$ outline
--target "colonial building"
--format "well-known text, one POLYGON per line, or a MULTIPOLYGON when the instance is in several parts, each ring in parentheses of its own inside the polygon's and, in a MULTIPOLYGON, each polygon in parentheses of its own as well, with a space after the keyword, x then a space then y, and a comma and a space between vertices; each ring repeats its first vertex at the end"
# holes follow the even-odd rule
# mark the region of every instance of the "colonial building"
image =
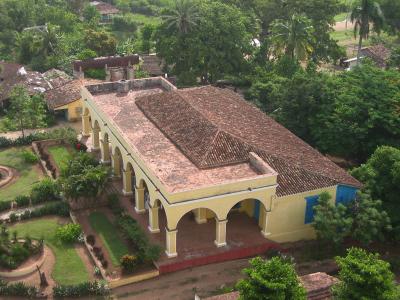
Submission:
POLYGON ((325 191, 331 194, 333 202, 344 202, 352 200, 361 184, 346 172, 296 136, 230 90, 207 86, 179 90, 162 77, 88 85, 82 89, 83 108, 82 123, 84 136, 91 136, 92 148, 100 150, 102 163, 111 163, 115 178, 120 176, 123 183, 123 193, 134 198, 135 211, 139 214, 148 214, 148 230, 153 233, 165 235, 165 246, 168 257, 177 257, 178 222, 188 213, 193 213, 195 217, 193 221, 202 224, 215 219, 215 247, 227 247, 227 226, 232 211, 257 220, 260 231, 252 233, 276 242, 287 242, 314 238, 315 234, 311 224, 313 217, 313 206, 317 203, 318 195, 325 191), (162 208, 166 217, 165 228, 159 228, 159 212, 162 208))

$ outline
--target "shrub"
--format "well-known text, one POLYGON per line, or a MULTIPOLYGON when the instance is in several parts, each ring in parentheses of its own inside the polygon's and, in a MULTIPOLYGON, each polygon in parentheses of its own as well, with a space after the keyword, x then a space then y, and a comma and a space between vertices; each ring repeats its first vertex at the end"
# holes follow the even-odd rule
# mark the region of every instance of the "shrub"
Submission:
POLYGON ((136 220, 131 217, 127 215, 123 215, 117 218, 117 225, 122 231, 131 244, 133 244, 138 251, 137 258, 138 262, 150 262, 158 259, 161 253, 161 249, 158 245, 154 245, 150 244, 146 235, 143 231, 141 227, 137 224, 136 220))
POLYGON ((118 195, 116 193, 112 193, 108 195, 108 207, 112 210, 113 214, 118 216, 119 215, 124 211, 120 204, 118 195))
POLYGON ((49 201, 57 200, 60 198, 59 193, 59 187, 56 181, 53 180, 49 178, 45 178, 34 186, 31 191, 31 198, 32 204, 36 204, 49 201))
POLYGON ((106 73, 104 69, 88 69, 83 73, 85 73, 85 77, 96 79, 103 80, 106 78, 106 73))
POLYGON ((87 243, 92 246, 94 246, 95 242, 95 236, 93 235, 88 235, 86 238, 87 243))
POLYGON ((0 204, 0 212, 8 210, 11 208, 11 202, 13 201, 1 201, 0 204))
POLYGON ((16 197, 14 201, 16 202, 18 207, 28 206, 30 202, 30 197, 28 196, 22 195, 20 195, 16 197))
POLYGON ((27 163, 33 164, 38 162, 39 161, 38 157, 31 151, 29 150, 25 150, 20 153, 21 158, 27 163))
POLYGON ((38 290, 35 286, 29 286, 22 282, 10 283, 7 282, 0 279, 0 296, 12 296, 28 298, 35 298, 39 291, 38 290))
POLYGON ((58 227, 55 234, 56 238, 65 243, 73 243, 77 241, 79 237, 82 232, 81 225, 77 224, 70 223, 63 226, 58 227))
POLYGON ((127 254, 127 255, 122 256, 120 262, 124 272, 128 273, 132 273, 134 271, 137 264, 137 260, 136 256, 127 254))
POLYGON ((14 223, 15 222, 18 220, 18 215, 15 213, 11 213, 9 216, 10 222, 14 223))
POLYGON ((25 220, 31 218, 31 212, 30 210, 26 210, 21 214, 20 215, 20 220, 25 220))
POLYGON ((97 281, 91 282, 86 282, 75 285, 58 285, 53 288, 53 294, 55 298, 64 298, 68 297, 77 298, 91 296, 104 296, 109 294, 109 288, 105 282, 97 281))
POLYGON ((68 203, 60 201, 59 202, 49 203, 45 204, 44 206, 31 211, 31 215, 30 213, 31 218, 40 217, 47 215, 55 215, 62 216, 66 217, 69 216, 69 207, 68 203))

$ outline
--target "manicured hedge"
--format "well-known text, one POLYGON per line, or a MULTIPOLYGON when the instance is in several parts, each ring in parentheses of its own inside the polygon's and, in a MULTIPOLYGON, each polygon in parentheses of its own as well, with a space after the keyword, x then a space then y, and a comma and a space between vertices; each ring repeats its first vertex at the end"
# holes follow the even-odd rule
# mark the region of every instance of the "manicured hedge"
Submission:
POLYGON ((0 280, 0 296, 13 296, 27 298, 36 298, 38 294, 38 289, 34 286, 29 286, 22 282, 10 283, 5 282, 7 281, 0 280))
POLYGON ((97 281, 91 282, 86 282, 75 285, 58 285, 53 288, 53 294, 54 298, 65 298, 63 297, 77 298, 91 296, 105 296, 109 294, 110 290, 105 282, 97 281))
POLYGON ((61 201, 56 201, 58 202, 53 202, 47 203, 43 206, 39 208, 34 209, 31 211, 28 209, 24 212, 18 216, 14 214, 13 213, 10 217, 10 222, 12 223, 17 221, 30 219, 32 218, 36 218, 49 215, 55 215, 64 217, 68 217, 69 215, 69 211, 70 209, 68 203, 61 201))

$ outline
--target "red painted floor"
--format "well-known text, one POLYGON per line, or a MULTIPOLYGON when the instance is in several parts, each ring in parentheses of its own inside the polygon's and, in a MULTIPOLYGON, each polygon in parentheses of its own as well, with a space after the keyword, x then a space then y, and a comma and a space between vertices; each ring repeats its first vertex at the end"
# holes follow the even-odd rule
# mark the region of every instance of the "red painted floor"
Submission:
MULTIPOLYGON (((192 213, 186 214, 180 221, 178 225, 177 242, 177 247, 178 257, 174 258, 168 258, 164 252, 156 263, 161 273, 165 273, 196 266, 253 256, 264 253, 271 248, 280 249, 279 245, 262 237, 261 231, 255 219, 251 218, 244 213, 233 212, 228 215, 227 232, 227 246, 219 248, 216 247, 214 243, 216 228, 215 219, 209 219, 207 223, 203 224, 197 224, 192 213)), ((124 197, 122 202, 124 206, 135 219, 140 223, 152 242, 158 244, 165 250, 165 231, 166 219, 164 211, 160 208, 159 217, 160 233, 150 233, 148 229, 148 213, 139 215, 135 212, 132 198, 128 197, 124 197)))

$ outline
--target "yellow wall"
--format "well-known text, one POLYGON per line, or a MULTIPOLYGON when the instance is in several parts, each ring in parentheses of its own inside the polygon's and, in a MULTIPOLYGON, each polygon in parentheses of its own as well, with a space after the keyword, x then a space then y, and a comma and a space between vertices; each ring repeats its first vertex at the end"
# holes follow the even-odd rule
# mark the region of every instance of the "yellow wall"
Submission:
POLYGON ((68 121, 75 121, 80 120, 81 116, 82 106, 82 101, 83 100, 79 99, 75 101, 63 106, 57 108, 54 110, 68 110, 68 121))
POLYGON ((311 239, 315 238, 315 232, 311 224, 305 224, 305 218, 306 202, 305 197, 316 195, 318 195, 325 191, 330 193, 332 197, 332 203, 334 204, 336 197, 336 186, 333 187, 316 190, 277 198, 273 200, 272 211, 268 215, 268 223, 267 227, 269 234, 268 238, 277 242, 291 242, 306 239, 311 239))

